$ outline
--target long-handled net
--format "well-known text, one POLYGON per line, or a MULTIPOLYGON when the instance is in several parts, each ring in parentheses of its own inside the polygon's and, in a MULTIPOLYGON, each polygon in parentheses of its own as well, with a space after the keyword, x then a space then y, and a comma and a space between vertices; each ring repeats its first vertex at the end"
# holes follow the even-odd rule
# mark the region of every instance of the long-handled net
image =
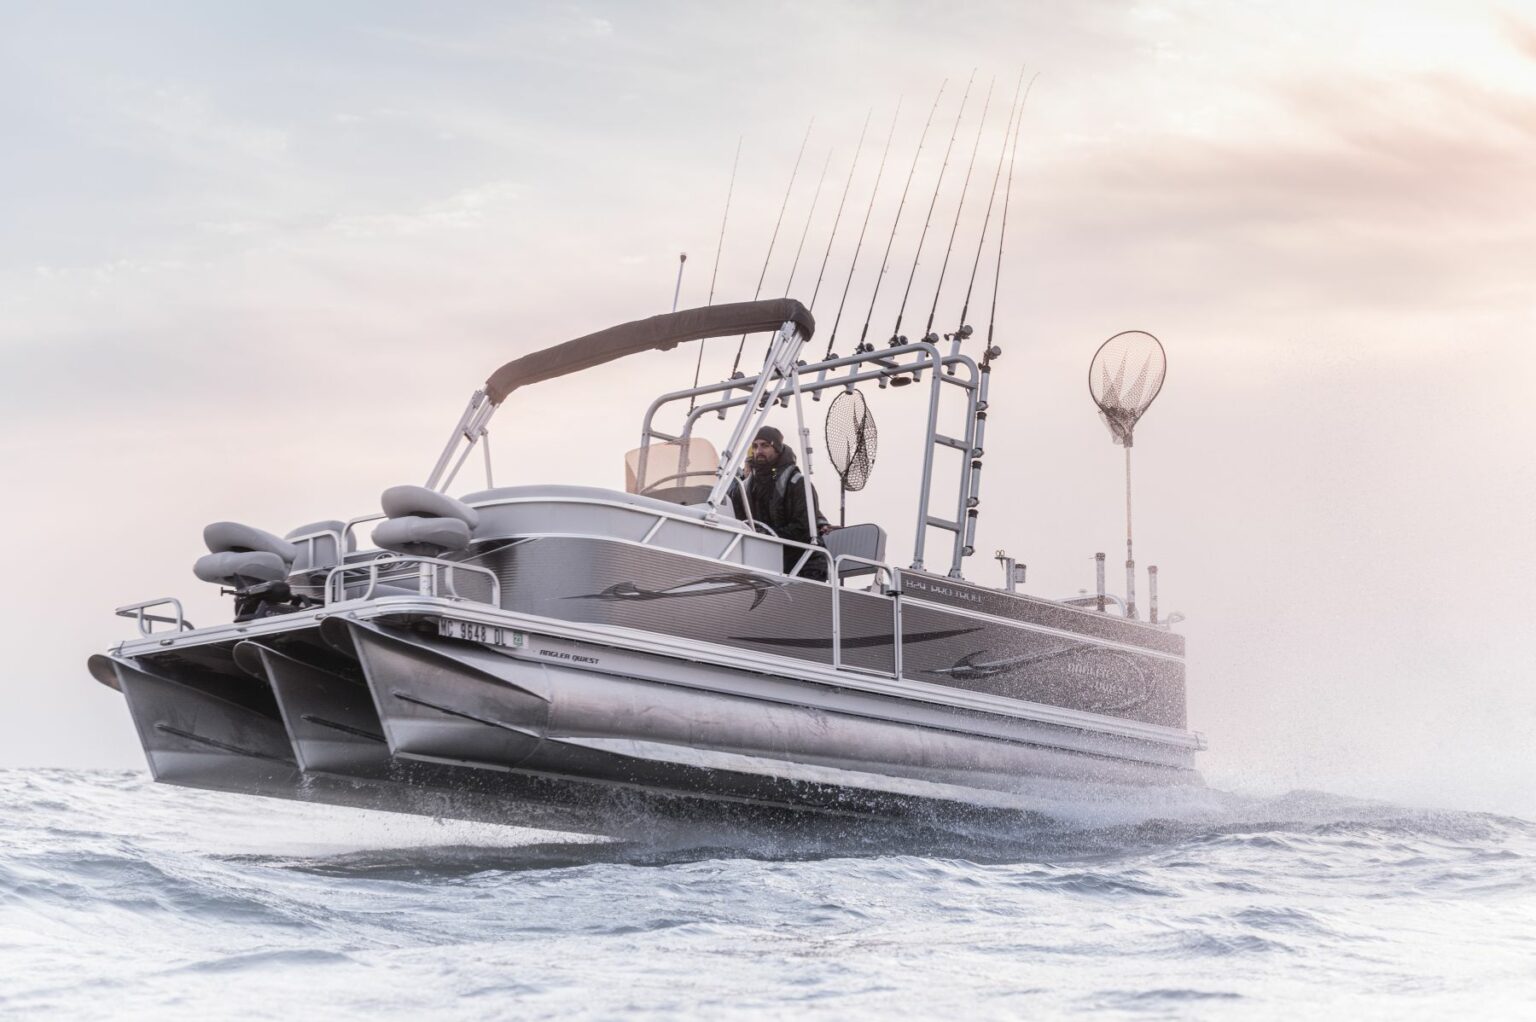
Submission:
POLYGON ((842 392, 830 405, 826 420, 826 440, 828 455, 841 479, 840 514, 839 526, 846 525, 846 493, 863 489, 872 473, 878 449, 878 432, 874 418, 861 392, 856 389, 842 392))
POLYGON ((1132 330, 1114 335, 1099 348, 1092 361, 1089 373, 1090 392, 1116 444, 1130 448, 1135 425, 1158 395, 1165 379, 1167 365, 1165 352, 1159 340, 1148 332, 1132 330))
POLYGON ((1101 345, 1091 363, 1089 371, 1090 393, 1115 443, 1125 448, 1127 554, 1126 563, 1126 617, 1136 618, 1134 561, 1132 542, 1131 451, 1134 427, 1159 394, 1165 379, 1167 367, 1166 354, 1160 341, 1150 333, 1133 330, 1116 334, 1101 345))

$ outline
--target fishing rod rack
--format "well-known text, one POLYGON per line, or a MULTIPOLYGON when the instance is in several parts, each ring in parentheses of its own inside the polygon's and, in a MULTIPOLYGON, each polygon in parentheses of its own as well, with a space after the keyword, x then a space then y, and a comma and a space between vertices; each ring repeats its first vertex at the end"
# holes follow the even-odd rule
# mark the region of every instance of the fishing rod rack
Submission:
POLYGON ((794 398, 799 426, 796 437, 804 474, 812 475, 811 446, 798 404, 800 395, 808 393, 817 401, 822 390, 851 389, 863 382, 900 386, 922 382, 922 373, 928 373, 928 406, 911 570, 924 571, 928 532, 933 528, 953 534, 948 577, 962 578, 962 559, 974 553, 991 366, 959 353, 957 344, 946 356, 934 342, 918 341, 785 367, 770 360, 763 373, 669 392, 655 399, 645 414, 641 437, 641 458, 653 442, 687 444, 700 417, 712 413, 723 419, 731 409, 747 408, 719 462, 723 466, 735 466, 759 423, 774 404, 785 406, 794 398), (952 518, 933 515, 931 493, 936 453, 941 447, 958 451, 962 458, 952 518), (964 436, 950 436, 938 432, 939 409, 945 386, 956 388, 965 397, 964 436), (690 403, 680 434, 668 433, 654 426, 658 411, 683 400, 690 403))

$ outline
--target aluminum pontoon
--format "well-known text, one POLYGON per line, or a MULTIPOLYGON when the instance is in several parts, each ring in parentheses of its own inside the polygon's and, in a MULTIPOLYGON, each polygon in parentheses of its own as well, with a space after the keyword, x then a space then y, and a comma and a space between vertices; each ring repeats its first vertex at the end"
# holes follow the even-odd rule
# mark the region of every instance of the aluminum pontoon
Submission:
POLYGON ((1185 726, 1184 640, 1165 625, 1104 612, 1104 602, 1047 600, 965 580, 979 506, 990 365, 928 339, 805 364, 798 359, 815 323, 801 303, 785 299, 693 309, 626 324, 512 360, 475 392, 425 485, 386 490, 380 511, 276 534, 226 521, 209 526, 195 573, 235 596, 234 621, 193 628, 176 599, 147 600, 118 610, 138 623, 138 635, 89 660, 92 676, 125 695, 155 779, 167 783, 352 806, 628 835, 671 817, 761 821, 816 819, 930 823, 1046 808, 1091 790, 1199 782, 1192 761, 1203 740, 1185 726), (774 408, 792 408, 801 465, 812 466, 802 398, 824 391, 895 382, 927 397, 926 435, 916 488, 915 550, 907 568, 889 563, 878 524, 833 530, 823 546, 796 544, 732 515, 730 500, 750 439, 774 408), (640 448, 628 456, 626 491, 563 485, 491 486, 488 419, 516 389, 647 350, 757 331, 773 334, 758 374, 665 394, 646 411, 640 448), (486 450, 487 488, 455 499, 446 493, 477 443, 486 450), (958 491, 941 505, 929 498, 938 457, 958 459, 958 491), (694 430, 706 415, 736 416, 719 454, 694 430), (825 581, 785 571, 785 546, 824 563, 825 581), (938 432, 940 402, 963 402, 963 435, 938 432), (664 410, 682 418, 675 434, 657 427, 664 410), (929 568, 934 534, 944 537, 938 569, 929 568))

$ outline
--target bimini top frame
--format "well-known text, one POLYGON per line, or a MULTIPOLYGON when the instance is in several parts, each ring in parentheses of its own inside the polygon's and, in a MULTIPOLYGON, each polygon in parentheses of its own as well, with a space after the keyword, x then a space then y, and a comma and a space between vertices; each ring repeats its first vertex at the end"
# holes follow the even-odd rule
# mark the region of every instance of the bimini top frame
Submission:
POLYGON ((712 411, 723 417, 733 408, 743 409, 719 458, 708 502, 718 513, 725 507, 753 438, 774 406, 794 403, 797 428, 795 438, 807 492, 811 487, 812 449, 801 402, 802 395, 874 380, 883 385, 919 382, 927 371, 929 403, 918 498, 912 569, 923 571, 927 532, 933 527, 954 533, 949 575, 960 578, 962 559, 973 552, 989 372, 955 350, 945 357, 931 341, 905 344, 804 365, 797 360, 803 346, 814 334, 814 318, 799 301, 782 299, 715 306, 652 317, 591 334, 508 362, 475 391, 427 480, 427 487, 446 491, 478 441, 485 441, 487 486, 492 486, 487 424, 498 406, 518 387, 552 379, 647 350, 667 350, 685 341, 774 330, 759 374, 669 393, 653 402, 645 416, 641 440, 642 476, 646 449, 653 442, 679 441, 690 437, 699 417, 712 411), (938 446, 959 450, 962 460, 953 519, 930 514, 934 454, 938 446), (957 386, 966 397, 965 436, 951 437, 938 433, 938 406, 944 385, 957 386), (659 409, 685 398, 692 404, 679 436, 660 431, 653 423, 659 409), (699 397, 716 398, 699 405, 699 397))
MULTIPOLYGON (((794 348, 788 362, 792 366, 801 346, 814 335, 815 320, 803 304, 789 298, 712 306, 650 317, 613 327, 522 356, 501 366, 475 391, 425 484, 429 489, 446 490, 477 443, 488 436, 487 424, 500 404, 517 388, 570 374, 643 351, 671 349, 681 342, 772 330, 776 332, 770 355, 782 344, 794 348)), ((487 486, 492 484, 488 442, 486 448, 487 486)))

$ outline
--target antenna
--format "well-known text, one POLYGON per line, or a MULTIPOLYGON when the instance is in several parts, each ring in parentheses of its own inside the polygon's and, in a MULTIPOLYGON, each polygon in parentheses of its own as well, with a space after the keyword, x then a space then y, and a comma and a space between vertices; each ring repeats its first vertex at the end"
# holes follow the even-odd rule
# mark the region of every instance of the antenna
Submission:
POLYGON ((687 253, 683 252, 679 254, 679 260, 678 271, 671 312, 676 313, 679 300, 684 267, 687 257, 687 253))
POLYGON ((1089 368, 1090 393, 1115 443, 1125 447, 1126 496, 1126 569, 1127 575, 1125 617, 1137 618, 1134 588, 1135 568, 1132 540, 1131 452, 1134 427, 1159 394, 1166 376, 1166 354, 1160 341, 1150 333, 1137 329, 1116 334, 1103 343, 1095 354, 1089 368))

